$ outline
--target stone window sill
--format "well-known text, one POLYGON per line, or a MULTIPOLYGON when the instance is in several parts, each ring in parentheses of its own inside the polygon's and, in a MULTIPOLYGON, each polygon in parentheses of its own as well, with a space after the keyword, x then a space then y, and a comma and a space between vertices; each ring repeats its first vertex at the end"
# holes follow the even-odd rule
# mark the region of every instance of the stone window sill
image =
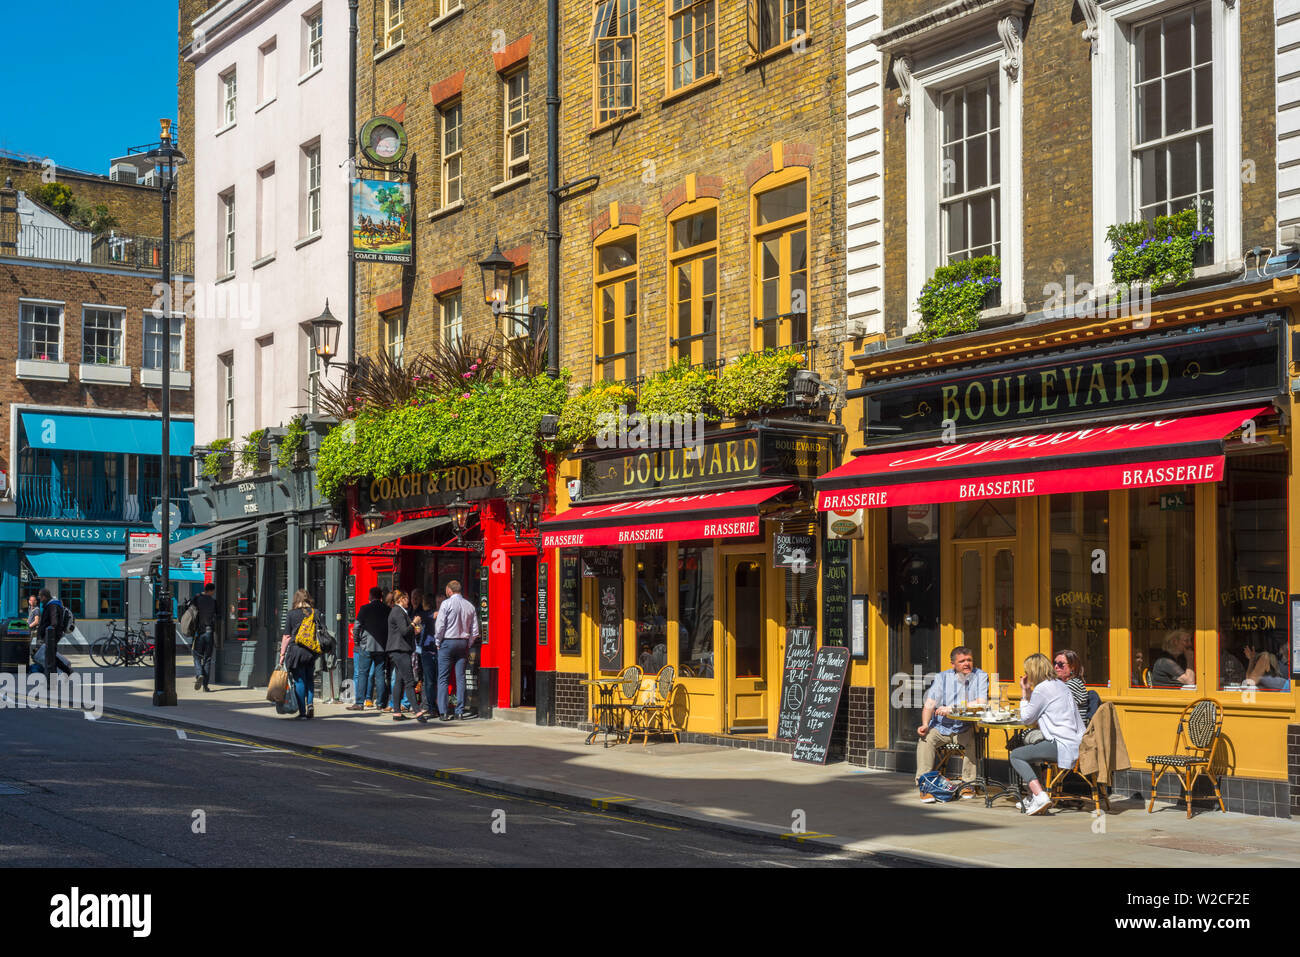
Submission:
POLYGON ((465 203, 463 199, 428 214, 427 221, 434 221, 448 216, 465 208, 465 203))
POLYGON ((276 253, 271 253, 256 260, 251 264, 251 268, 255 270, 274 261, 276 258, 276 253))
POLYGON ((688 97, 692 94, 716 85, 721 82, 721 74, 714 73, 674 91, 667 92, 660 102, 661 108, 688 97))
POLYGON ((278 97, 272 95, 272 97, 256 106, 254 112, 258 113, 276 101, 278 97))
POLYGON ((232 129, 237 125, 237 121, 233 121, 216 130, 214 136, 220 136, 232 129))
POLYGON ((374 55, 373 62, 377 63, 403 49, 405 45, 404 39, 374 55))
POLYGON ((639 118, 641 115, 641 109, 637 108, 622 114, 615 118, 593 127, 589 132, 589 136, 594 136, 598 134, 614 128, 639 118))
POLYGON ((430 31, 435 30, 441 26, 453 20, 464 12, 464 6, 462 5, 449 12, 434 19, 429 25, 430 31))
POLYGON ((813 42, 812 33, 806 33, 753 57, 746 62, 744 68, 748 70, 756 68, 792 52, 797 44, 802 42, 805 48, 813 42))
POLYGON ((297 250, 316 242, 322 238, 322 232, 319 230, 295 242, 294 249, 297 250))
POLYGON ((310 70, 299 77, 297 83, 300 85, 323 71, 323 62, 310 70))
POLYGON ((492 186, 489 191, 493 195, 499 195, 526 183, 530 180, 531 172, 528 172, 492 186))
POLYGON ((236 273, 232 271, 217 277, 214 281, 214 284, 221 284, 235 279, 236 273))

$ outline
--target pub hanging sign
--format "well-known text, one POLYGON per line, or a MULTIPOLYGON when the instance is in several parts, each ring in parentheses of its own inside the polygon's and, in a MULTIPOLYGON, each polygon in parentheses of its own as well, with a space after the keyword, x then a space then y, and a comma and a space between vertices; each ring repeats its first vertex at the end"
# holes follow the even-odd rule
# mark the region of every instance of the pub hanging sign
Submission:
POLYGON ((946 434, 971 435, 1025 425, 1114 416, 1134 411, 1156 411, 1212 402, 1266 398, 1283 391, 1285 369, 1280 318, 1272 314, 1264 319, 1189 334, 1137 337, 1108 346, 1090 346, 1052 355, 981 367, 978 371, 958 371, 898 384, 883 383, 864 389, 867 446, 946 434))

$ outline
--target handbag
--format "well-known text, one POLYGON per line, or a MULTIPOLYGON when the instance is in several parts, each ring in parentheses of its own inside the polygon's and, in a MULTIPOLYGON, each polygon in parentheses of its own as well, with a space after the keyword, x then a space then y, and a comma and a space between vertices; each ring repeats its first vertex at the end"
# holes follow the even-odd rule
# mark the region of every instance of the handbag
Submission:
POLYGON ((925 794, 934 796, 938 802, 948 802, 954 800, 957 795, 957 788, 943 775, 938 770, 925 773, 918 780, 919 790, 925 794))
POLYGON ((316 638, 320 646, 322 653, 331 654, 335 651, 336 643, 334 636, 325 628, 319 612, 315 613, 316 623, 316 638))
POLYGON ((285 695, 283 703, 277 710, 284 714, 295 714, 300 710, 297 693, 293 682, 289 681, 286 687, 285 695))
POLYGON ((282 667, 278 667, 273 672, 268 683, 266 696, 268 701, 279 704, 284 702, 290 682, 288 672, 282 667))

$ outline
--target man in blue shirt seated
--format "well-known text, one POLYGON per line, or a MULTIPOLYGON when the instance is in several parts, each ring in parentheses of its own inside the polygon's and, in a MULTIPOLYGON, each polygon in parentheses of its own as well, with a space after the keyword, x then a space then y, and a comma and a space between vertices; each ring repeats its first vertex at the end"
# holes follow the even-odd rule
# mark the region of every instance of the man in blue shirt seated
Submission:
MULTIPOLYGON (((974 761, 974 724, 950 719, 949 714, 963 703, 969 708, 982 707, 988 698, 989 674, 974 667, 972 649, 962 646, 954 649, 950 656, 952 668, 937 675, 924 700, 922 720, 918 733, 916 774, 918 779, 936 767, 941 746, 948 744, 958 744, 964 747, 961 776, 965 780, 973 779, 977 773, 974 761)), ((922 792, 922 803, 933 803, 935 798, 922 792)), ((964 790, 962 798, 974 797, 973 791, 964 790)))

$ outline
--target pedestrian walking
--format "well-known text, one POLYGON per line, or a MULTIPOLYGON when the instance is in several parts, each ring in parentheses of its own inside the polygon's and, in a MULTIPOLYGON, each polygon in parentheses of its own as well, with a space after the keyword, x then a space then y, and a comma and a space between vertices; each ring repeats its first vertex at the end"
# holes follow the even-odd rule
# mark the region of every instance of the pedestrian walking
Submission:
POLYGON ((195 674, 194 686, 196 690, 211 691, 209 684, 212 657, 215 645, 215 631, 217 615, 217 604, 215 598, 215 583, 207 583, 200 594, 194 596, 190 602, 197 615, 196 629, 192 641, 192 651, 194 660, 195 674))
POLYGON ((299 589, 294 595, 292 607, 287 617, 285 631, 282 640, 281 664, 289 673, 297 694, 299 707, 299 718, 309 719, 314 717, 314 670, 316 661, 323 652, 317 634, 317 619, 312 598, 306 589, 299 589))
POLYGON ((388 618, 388 636, 386 650, 392 667, 393 681, 391 700, 394 720, 407 720, 409 716, 403 706, 406 694, 414 698, 414 678, 411 666, 411 656, 414 649, 414 630, 409 612, 409 596, 399 589, 395 589, 393 607, 388 618))
POLYGON ((435 637, 438 651, 439 674, 437 699, 441 720, 448 721, 464 717, 466 701, 465 673, 470 654, 479 639, 478 619, 474 606, 461 595, 461 583, 453 579, 446 586, 446 599, 438 609, 435 637), (448 710, 448 685, 453 669, 455 673, 456 705, 454 717, 448 710))
POLYGON ((48 676, 52 676, 60 665, 57 651, 59 641, 71 627, 71 615, 58 599, 53 597, 48 589, 42 589, 39 593, 42 609, 38 625, 39 636, 43 643, 43 661, 44 673, 48 676))
POLYGON ((419 626, 417 633, 417 648, 422 676, 422 693, 421 710, 416 716, 417 720, 426 721, 430 715, 435 714, 438 677, 437 651, 434 634, 437 612, 429 606, 429 595, 422 595, 418 614, 419 626))
POLYGON ((346 710, 361 711, 367 708, 381 708, 386 691, 385 664, 385 649, 387 638, 387 619, 391 610, 383 599, 383 591, 378 587, 372 587, 369 592, 369 602, 358 611, 353 633, 354 641, 354 702, 346 710))

